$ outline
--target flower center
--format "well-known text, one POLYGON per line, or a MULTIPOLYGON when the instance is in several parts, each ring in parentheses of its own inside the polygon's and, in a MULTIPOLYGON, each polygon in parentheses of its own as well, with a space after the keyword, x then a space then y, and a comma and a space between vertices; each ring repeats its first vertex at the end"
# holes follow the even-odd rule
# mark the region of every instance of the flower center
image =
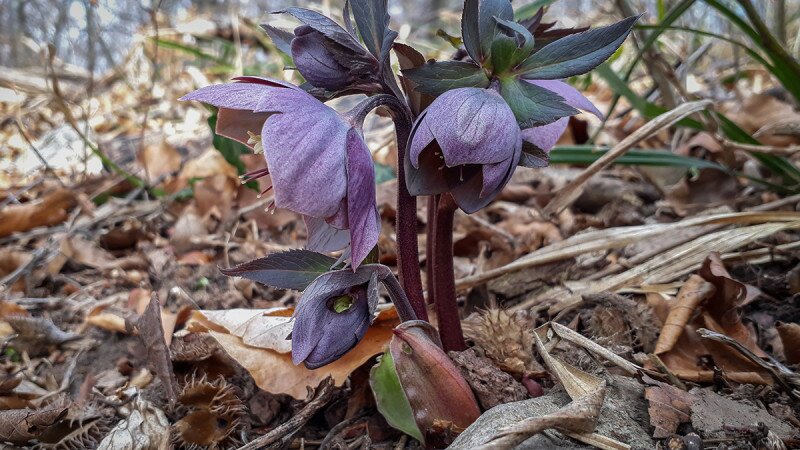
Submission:
POLYGON ((328 301, 328 307, 333 311, 338 314, 340 314, 345 312, 352 308, 354 301, 353 297, 347 295, 343 295, 338 297, 333 298, 328 301))
MULTIPOLYGON (((245 184, 251 182, 269 175, 269 171, 268 167, 264 167, 244 174, 240 176, 241 184, 245 184)), ((259 199, 272 190, 274 186, 271 184, 267 188, 260 192, 257 197, 259 199)), ((265 211, 270 213, 274 213, 275 208, 275 204, 274 200, 270 202, 265 211)))

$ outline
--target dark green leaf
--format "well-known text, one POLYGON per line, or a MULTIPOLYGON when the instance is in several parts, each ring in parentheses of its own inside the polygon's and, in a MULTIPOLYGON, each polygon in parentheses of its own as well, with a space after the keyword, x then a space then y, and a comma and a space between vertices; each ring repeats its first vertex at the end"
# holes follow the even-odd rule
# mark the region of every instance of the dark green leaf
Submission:
POLYGON ((545 125, 556 121, 561 118, 578 114, 578 110, 566 104, 561 96, 551 91, 521 80, 511 77, 501 79, 501 94, 512 110, 521 128, 545 125))
POLYGON ((524 78, 535 79, 560 79, 583 74, 593 69, 610 57, 626 39, 633 25, 640 16, 633 16, 609 26, 588 30, 580 33, 567 36, 546 46, 521 63, 518 69, 524 78))
POLYGON ((422 93, 434 95, 439 95, 450 89, 466 87, 479 87, 484 88, 489 85, 489 80, 483 69, 472 63, 459 61, 441 61, 427 63, 419 67, 402 71, 403 75, 417 84, 416 90, 422 93))
MULTIPOLYGON (((388 32, 389 16, 387 12, 387 0, 350 0, 349 3, 352 9, 357 28, 365 45, 376 58, 380 58, 386 44, 385 39, 388 32)), ((391 41, 387 44, 391 47, 391 41)))
POLYGON ((391 353, 387 350, 379 359, 377 364, 370 371, 370 386, 374 395, 378 410, 391 426, 413 437, 423 443, 423 437, 417 425, 408 399, 402 388, 391 353))
POLYGON ((533 50, 534 46, 534 39, 530 32, 523 26, 516 22, 507 20, 500 18, 495 18, 501 28, 505 33, 501 33, 497 35, 492 45, 491 57, 493 70, 494 74, 501 74, 518 64, 529 56, 533 50))
POLYGON ((543 8, 555 2, 555 0, 534 0, 534 1, 519 8, 515 13, 515 18, 518 20, 522 20, 527 19, 535 15, 543 8))
MULTIPOLYGON (((617 165, 644 166, 675 167, 680 167, 702 169, 714 169, 729 172, 727 168, 714 162, 675 154, 664 150, 640 150, 636 149, 628 151, 613 162, 617 165)), ((609 149, 604 147, 584 146, 556 146, 549 154, 551 164, 564 164, 589 165, 604 155, 609 149)))
POLYGON ((271 254, 263 258, 256 259, 228 269, 219 268, 221 272, 226 275, 246 278, 266 285, 282 289, 304 290, 318 277, 322 274, 330 271, 336 260, 325 255, 307 250, 295 249, 283 252, 271 254))
POLYGON ((467 52, 472 59, 480 64, 485 62, 490 53, 492 45, 498 32, 498 24, 494 17, 507 20, 513 20, 513 9, 509 0, 465 0, 462 18, 462 36, 467 52))

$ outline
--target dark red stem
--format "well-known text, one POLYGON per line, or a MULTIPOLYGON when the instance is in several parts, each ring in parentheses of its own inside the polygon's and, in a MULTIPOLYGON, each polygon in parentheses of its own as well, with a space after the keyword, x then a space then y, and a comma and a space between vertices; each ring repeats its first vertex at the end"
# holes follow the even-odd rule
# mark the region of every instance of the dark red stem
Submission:
POLYGON ((395 118, 395 124, 397 140, 397 189, 398 193, 397 202, 396 232, 398 264, 400 280, 413 309, 420 320, 428 320, 425 300, 423 296, 417 234, 417 199, 409 193, 405 181, 404 159, 411 129, 410 110, 406 120, 395 118))
POLYGON ((361 127, 367 114, 374 109, 381 106, 387 107, 391 112, 395 127, 397 146, 397 189, 398 193, 397 202, 396 232, 398 267, 400 282, 418 319, 427 321, 428 317, 422 287, 417 234, 417 208, 416 197, 411 196, 405 183, 404 159, 413 124, 412 113, 405 101, 400 99, 396 93, 385 93, 370 97, 361 102, 347 114, 355 126, 361 127))
POLYGON ((434 259, 435 239, 435 222, 437 209, 438 205, 439 195, 432 195, 428 197, 427 213, 426 236, 426 280, 427 302, 430 306, 435 303, 434 288, 434 273, 435 263, 434 259))
POLYGON ((440 337, 445 351, 461 351, 466 349, 465 343, 461 326, 459 309, 456 297, 453 264, 453 227, 454 215, 457 207, 450 194, 442 194, 439 200, 435 221, 434 278, 434 294, 440 337))

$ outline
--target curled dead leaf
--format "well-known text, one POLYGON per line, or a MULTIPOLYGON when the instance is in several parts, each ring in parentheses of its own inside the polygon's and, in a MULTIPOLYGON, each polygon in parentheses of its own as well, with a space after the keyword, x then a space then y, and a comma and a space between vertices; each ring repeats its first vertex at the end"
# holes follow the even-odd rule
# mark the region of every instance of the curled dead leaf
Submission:
POLYGON ((54 225, 65 221, 67 217, 67 211, 77 205, 77 197, 72 190, 64 188, 52 192, 33 202, 7 206, 0 213, 0 237, 4 237, 16 232, 23 232, 37 227, 54 225))
POLYGON ((794 323, 779 323, 776 327, 783 345, 784 357, 789 364, 796 364, 800 363, 800 324, 794 323))

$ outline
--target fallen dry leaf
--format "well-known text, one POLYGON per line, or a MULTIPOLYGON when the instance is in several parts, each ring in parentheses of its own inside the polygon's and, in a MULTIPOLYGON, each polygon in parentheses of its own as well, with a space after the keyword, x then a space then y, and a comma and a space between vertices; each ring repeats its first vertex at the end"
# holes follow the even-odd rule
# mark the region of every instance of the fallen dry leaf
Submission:
POLYGON ((138 152, 137 159, 141 165, 145 170, 148 180, 151 184, 157 182, 163 181, 166 176, 179 172, 182 158, 180 154, 173 146, 169 145, 166 141, 162 141, 159 145, 147 145, 138 152))
POLYGON ((68 410, 67 406, 50 405, 39 409, 16 409, 0 411, 0 440, 17 444, 24 444, 36 438, 42 434, 51 426, 57 422, 67 414, 68 410))
POLYGON ((776 327, 783 345, 784 358, 788 364, 796 364, 800 363, 800 324, 794 323, 779 323, 776 327))
POLYGON ((360 343, 338 360, 319 369, 311 370, 302 365, 295 366, 292 362, 290 354, 264 348, 259 348, 245 344, 240 337, 220 331, 208 330, 227 354, 247 370, 261 389, 274 394, 287 394, 301 400, 307 396, 307 387, 317 387, 328 375, 333 378, 337 386, 341 386, 352 372, 375 355, 383 352, 393 335, 392 331, 399 322, 395 310, 391 308, 381 312, 360 343))
POLYGON ((677 300, 666 301, 663 295, 651 294, 647 298, 663 325, 655 351, 670 371, 680 378, 698 382, 711 382, 714 375, 714 367, 701 366, 709 356, 715 367, 721 369, 729 380, 741 383, 772 384, 772 379, 764 369, 722 343, 702 339, 695 330, 706 328, 734 339, 757 355, 764 356, 764 352, 757 346, 756 338, 747 326, 742 323, 738 308, 754 299, 759 292, 731 278, 717 254, 713 253, 707 257, 697 275, 692 275, 679 291, 677 300))
POLYGON ((675 433, 680 424, 690 422, 691 418, 691 406, 696 399, 693 395, 674 386, 647 378, 645 381, 652 385, 645 389, 645 397, 649 403, 650 424, 654 427, 653 437, 659 439, 667 438, 675 433))
POLYGON ((54 225, 67 220, 67 211, 77 205, 77 197, 73 191, 64 188, 51 192, 42 198, 32 202, 7 206, 0 211, 0 237, 4 237, 16 232, 27 231, 37 227, 54 225))
MULTIPOLYGON (((166 334, 163 325, 160 304, 154 293, 149 305, 139 319, 137 323, 140 337, 148 353, 148 359, 162 383, 167 397, 171 404, 177 400, 177 383, 173 369, 168 344, 165 338, 166 334)), ((170 337, 173 330, 169 330, 170 337)))
POLYGON ((292 310, 285 308, 272 308, 264 310, 238 309, 224 310, 202 310, 198 312, 206 317, 209 321, 225 328, 229 333, 242 339, 244 344, 255 347, 273 350, 280 353, 289 353, 291 349, 291 341, 287 339, 292 330, 292 320, 291 316, 292 310))

